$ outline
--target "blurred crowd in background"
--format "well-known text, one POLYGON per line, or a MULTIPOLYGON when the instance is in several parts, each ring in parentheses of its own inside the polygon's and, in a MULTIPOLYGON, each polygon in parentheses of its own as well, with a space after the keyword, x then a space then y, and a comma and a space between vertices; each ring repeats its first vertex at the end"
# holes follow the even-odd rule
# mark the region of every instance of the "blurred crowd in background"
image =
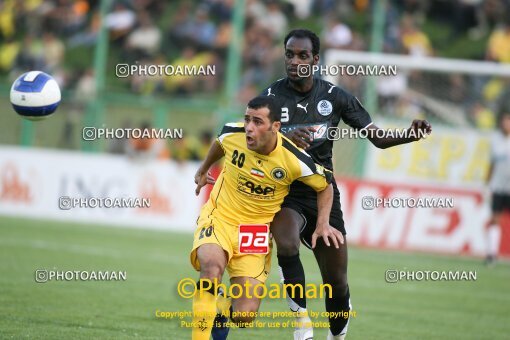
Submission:
MULTIPOLYGON (((183 135, 183 138, 174 138, 170 144, 165 139, 149 138, 133 138, 115 139, 109 146, 108 152, 116 154, 124 154, 136 161, 143 161, 156 159, 161 160, 172 159, 179 162, 204 160, 206 156, 214 137, 210 131, 205 130, 200 132, 198 137, 183 135)), ((153 129, 150 122, 144 120, 138 128, 142 131, 146 133, 153 129)))
MULTIPOLYGON (((188 96, 220 94, 223 89, 229 44, 232 39, 234 0, 161 1, 157 0, 114 0, 104 21, 109 33, 109 69, 118 63, 177 65, 216 64, 216 76, 198 77, 148 77, 140 76, 118 79, 112 74, 107 75, 108 89, 145 95, 188 96)), ((2 0, 0 4, 0 75, 10 81, 26 70, 43 70, 53 75, 64 88, 74 90, 76 101, 85 103, 96 96, 95 77, 91 62, 99 31, 99 0, 2 0)), ((242 43, 242 74, 238 97, 240 103, 246 102, 271 82, 284 76, 283 59, 283 38, 290 28, 304 27, 314 30, 322 40, 322 52, 329 48, 359 51, 369 51, 374 0, 246 0, 244 36, 242 43)), ((510 63, 510 0, 454 0, 450 1, 388 0, 386 8, 383 52, 419 56, 439 56, 510 63)), ((489 77, 474 77, 463 74, 434 74, 418 72, 401 72, 395 77, 379 80, 377 86, 380 113, 392 116, 417 118, 427 116, 427 111, 416 98, 408 93, 409 89, 443 99, 464 113, 473 126, 489 130, 496 126, 498 112, 510 109, 503 100, 510 97, 508 80, 489 77)), ((338 82, 353 94, 362 97, 365 77, 341 77, 338 82)))

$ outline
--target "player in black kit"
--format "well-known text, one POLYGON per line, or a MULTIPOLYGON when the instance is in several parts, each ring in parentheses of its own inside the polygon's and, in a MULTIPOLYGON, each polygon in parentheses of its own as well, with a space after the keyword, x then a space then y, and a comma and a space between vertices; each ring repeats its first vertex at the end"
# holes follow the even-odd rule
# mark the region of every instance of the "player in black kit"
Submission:
MULTIPOLYGON (((281 131, 297 145, 305 150, 315 161, 332 171, 332 153, 333 141, 328 138, 328 128, 337 126, 341 119, 355 130, 368 129, 368 138, 377 148, 385 148, 419 140, 413 137, 423 133, 430 134, 432 130, 430 124, 423 120, 414 120, 409 130, 411 137, 383 137, 384 133, 375 133, 379 129, 372 121, 369 114, 355 97, 329 82, 313 77, 313 75, 301 76, 298 71, 298 67, 317 65, 319 61, 320 40, 312 31, 300 29, 289 32, 284 41, 285 55, 285 62, 287 77, 279 80, 272 84, 263 91, 263 95, 274 96, 282 110, 281 131)), ((305 285, 305 275, 299 256, 300 239, 309 249, 317 215, 316 193, 300 183, 296 182, 291 185, 290 194, 286 197, 281 210, 274 219, 271 225, 271 231, 277 245, 277 257, 284 283, 305 285)), ((326 298, 325 304, 327 312, 341 312, 348 313, 352 310, 347 279, 347 243, 345 238, 345 243, 331 248, 319 240, 313 250, 322 275, 323 282, 332 285, 332 298, 326 298)), ((339 190, 333 180, 334 200, 330 217, 330 224, 344 235, 346 234, 340 205, 339 190)), ((328 339, 344 339, 347 331, 349 318, 329 318, 329 330, 328 339)), ((296 320, 303 326, 295 329, 293 339, 313 339, 313 329, 309 323, 310 319, 306 316, 296 320)), ((306 298, 288 289, 287 301, 292 311, 306 312, 306 298)))

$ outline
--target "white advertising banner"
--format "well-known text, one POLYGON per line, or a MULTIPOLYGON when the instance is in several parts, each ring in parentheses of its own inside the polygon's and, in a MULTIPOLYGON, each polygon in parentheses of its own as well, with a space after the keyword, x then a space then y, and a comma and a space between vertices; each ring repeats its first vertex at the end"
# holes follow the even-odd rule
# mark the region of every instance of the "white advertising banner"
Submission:
POLYGON ((194 173, 198 167, 197 163, 178 163, 167 161, 138 162, 119 155, 93 154, 2 146, 0 150, 0 214, 59 219, 72 221, 100 223, 174 230, 193 230, 204 197, 195 197, 194 173), (123 199, 124 203, 119 203, 123 199))
MULTIPOLYGON (((210 189, 209 185, 198 198, 194 193, 195 186, 193 178, 198 163, 177 163, 168 161, 136 162, 123 156, 30 149, 15 147, 0 147, 0 214, 5 215, 54 219, 79 222, 185 231, 192 232, 201 207, 210 189), (62 202, 62 197, 80 200, 91 198, 117 198, 150 199, 150 207, 100 208, 69 207, 69 202, 62 202)), ((485 255, 486 239, 484 230, 489 214, 488 206, 480 189, 421 183, 403 176, 400 181, 338 179, 348 239, 351 244, 379 248, 481 256, 485 255)), ((505 246, 505 242, 510 243, 510 234, 503 231, 500 251, 503 256, 510 256, 510 247, 505 246)))

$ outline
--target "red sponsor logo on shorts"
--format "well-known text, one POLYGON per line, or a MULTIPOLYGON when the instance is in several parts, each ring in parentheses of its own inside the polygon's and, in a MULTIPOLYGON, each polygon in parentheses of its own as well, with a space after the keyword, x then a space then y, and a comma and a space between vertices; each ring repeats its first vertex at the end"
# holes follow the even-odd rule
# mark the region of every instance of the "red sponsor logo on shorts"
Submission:
POLYGON ((257 224, 252 225, 239 225, 239 252, 245 254, 267 254, 269 251, 269 226, 266 224, 257 224))

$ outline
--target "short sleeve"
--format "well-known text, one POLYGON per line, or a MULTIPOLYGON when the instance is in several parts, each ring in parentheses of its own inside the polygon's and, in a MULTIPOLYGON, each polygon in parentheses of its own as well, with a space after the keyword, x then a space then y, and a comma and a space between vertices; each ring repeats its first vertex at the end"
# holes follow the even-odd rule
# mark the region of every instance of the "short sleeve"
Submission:
POLYGON ((282 146, 292 154, 294 161, 297 167, 293 178, 300 181, 309 186, 318 192, 324 190, 332 180, 333 175, 332 172, 320 165, 315 163, 310 155, 303 150, 299 148, 288 139, 282 136, 282 146))
POLYGON ((332 181, 333 173, 322 166, 318 164, 314 163, 313 169, 307 168, 309 169, 303 169, 306 171, 301 174, 303 175, 297 179, 317 192, 323 191, 332 181))
POLYGON ((223 127, 221 131, 218 135, 216 139, 216 140, 224 150, 224 146, 223 143, 225 138, 230 135, 234 133, 239 133, 244 132, 244 124, 242 123, 228 123, 223 126, 223 127))
POLYGON ((354 96, 338 88, 336 99, 337 108, 340 112, 342 120, 351 127, 355 129, 362 129, 367 127, 372 124, 372 120, 369 114, 365 109, 358 99, 354 96))

